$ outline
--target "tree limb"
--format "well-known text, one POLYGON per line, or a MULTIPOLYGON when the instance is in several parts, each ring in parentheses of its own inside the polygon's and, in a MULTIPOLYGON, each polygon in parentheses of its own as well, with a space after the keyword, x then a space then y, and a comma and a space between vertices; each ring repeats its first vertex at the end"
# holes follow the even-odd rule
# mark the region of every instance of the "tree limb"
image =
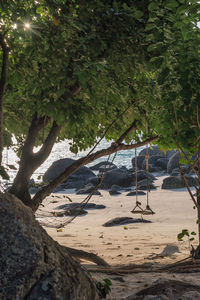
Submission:
POLYGON ((109 147, 106 149, 100 150, 94 153, 79 159, 73 163, 73 164, 68 167, 58 176, 47 185, 37 192, 33 198, 33 205, 34 209, 32 210, 36 211, 39 206, 45 198, 53 192, 53 190, 63 182, 67 180, 69 176, 75 172, 83 166, 101 157, 112 154, 116 152, 121 150, 125 150, 134 149, 145 145, 154 141, 159 138, 157 137, 159 136, 155 136, 149 138, 144 141, 134 144, 129 145, 123 144, 118 144, 114 143, 109 147))
POLYGON ((9 54, 10 49, 9 48, 6 44, 5 39, 4 41, 4 37, 0 32, 0 45, 2 49, 3 53, 2 66, 1 70, 0 89, 0 165, 2 161, 2 152, 3 148, 2 141, 2 133, 3 115, 3 100, 6 87, 7 75, 8 70, 9 54))

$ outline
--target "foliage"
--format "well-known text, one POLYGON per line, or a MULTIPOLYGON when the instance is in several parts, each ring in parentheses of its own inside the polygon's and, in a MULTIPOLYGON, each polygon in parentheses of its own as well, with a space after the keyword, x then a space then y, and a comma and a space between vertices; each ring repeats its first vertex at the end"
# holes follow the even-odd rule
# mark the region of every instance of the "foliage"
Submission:
MULTIPOLYGON (((5 126, 9 132, 15 134, 19 145, 23 145, 33 112, 50 117, 63 127, 60 139, 66 138, 71 139, 71 150, 75 152, 93 145, 97 137, 101 136, 108 124, 125 108, 133 102, 133 106, 126 115, 115 124, 106 136, 107 139, 115 139, 134 118, 138 120, 138 126, 141 132, 144 126, 144 116, 140 108, 143 104, 141 96, 138 92, 144 85, 149 86, 149 82, 141 72, 146 73, 144 65, 145 57, 144 47, 145 25, 147 15, 147 1, 130 1, 126 4, 122 1, 85 1, 81 0, 73 1, 60 0, 51 2, 47 0, 37 2, 33 1, 11 1, 2 1, 0 8, 0 18, 4 21, 1 30, 6 33, 6 39, 11 51, 7 89, 4 108, 5 126)), ((37 141, 38 145, 44 140, 42 135, 37 141)))
POLYGON ((151 1, 148 7, 150 16, 146 28, 147 36, 147 40, 151 40, 151 44, 148 48, 151 64, 154 74, 152 78, 154 86, 154 96, 149 95, 148 102, 148 113, 151 125, 161 136, 159 142, 164 148, 182 148, 194 154, 198 149, 200 132, 199 86, 200 58, 199 52, 200 40, 200 31, 198 24, 200 15, 199 12, 200 5, 198 1, 193 1, 181 0, 182 1, 169 0, 165 1, 151 1))
POLYGON ((108 279, 103 279, 103 282, 98 281, 97 283, 96 281, 96 285, 100 298, 106 298, 107 296, 111 291, 112 282, 108 279))

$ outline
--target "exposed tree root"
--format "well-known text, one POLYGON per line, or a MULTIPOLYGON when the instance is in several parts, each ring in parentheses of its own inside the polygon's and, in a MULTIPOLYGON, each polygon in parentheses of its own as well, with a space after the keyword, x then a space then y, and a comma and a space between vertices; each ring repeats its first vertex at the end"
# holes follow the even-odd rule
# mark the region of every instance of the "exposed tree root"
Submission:
POLYGON ((62 246, 62 247, 64 251, 67 250, 73 258, 74 258, 79 261, 83 259, 84 260, 89 261, 95 263, 95 264, 100 266, 109 267, 109 264, 104 260, 97 255, 93 253, 88 252, 81 250, 76 249, 68 247, 62 246))
POLYGON ((200 272, 200 259, 195 259, 190 256, 180 261, 160 267, 158 267, 153 264, 144 264, 140 265, 134 264, 118 266, 110 266, 104 267, 98 266, 88 266, 86 267, 88 271, 93 272, 99 272, 103 273, 119 275, 120 274, 127 274, 143 272, 146 273, 160 273, 164 272, 183 273, 187 273, 200 272))

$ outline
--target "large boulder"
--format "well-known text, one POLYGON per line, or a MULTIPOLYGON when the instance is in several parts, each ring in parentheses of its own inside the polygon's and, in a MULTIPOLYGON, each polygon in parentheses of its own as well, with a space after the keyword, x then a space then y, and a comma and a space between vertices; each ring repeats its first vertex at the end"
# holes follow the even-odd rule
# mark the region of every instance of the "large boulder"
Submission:
MULTIPOLYGON (((95 174, 88 168, 84 166, 70 176, 67 180, 65 184, 65 188, 79 188, 85 184, 86 184, 89 178, 94 177, 95 177, 95 174)), ((71 166, 75 161, 74 159, 68 158, 64 158, 66 159, 61 159, 57 161, 53 162, 53 163, 48 169, 43 176, 43 180, 46 181, 50 181, 52 180, 62 173, 66 168, 71 166)))
POLYGON ((123 172, 119 170, 111 170, 113 171, 108 171, 105 175, 101 184, 101 188, 105 189, 109 189, 113 186, 111 185, 118 185, 122 187, 128 187, 133 185, 133 181, 134 179, 133 175, 128 172, 123 172))
MULTIPOLYGON (((168 150, 165 152, 161 150, 160 150, 158 146, 150 146, 152 147, 148 147, 148 154, 150 158, 153 156, 160 156, 160 158, 167 158, 169 159, 175 152, 175 150, 168 150)), ((142 164, 144 164, 145 157, 146 153, 146 147, 139 152, 139 153, 137 157, 137 163, 138 169, 142 169, 142 164)), ((135 166, 135 156, 132 160, 132 164, 134 168, 135 166)), ((149 163, 153 164, 151 162, 151 161, 149 163)))
POLYGON ((167 173, 171 174, 173 170, 179 167, 180 152, 179 151, 175 153, 174 153, 169 160, 169 161, 167 165, 167 173))
MULTIPOLYGON (((185 184, 181 176, 169 176, 164 179, 162 185, 162 189, 171 189, 184 188, 185 186, 185 184)), ((191 176, 187 175, 185 176, 187 180, 189 186, 195 186, 197 183, 197 179, 191 176)))
POLYGON ((18 300, 23 299, 31 300, 40 299, 56 300, 67 299, 71 300, 98 299, 95 285, 89 274, 75 261, 72 258, 65 247, 61 246, 48 235, 35 219, 33 212, 19 200, 11 194, 1 194, 0 197, 0 254, 1 259, 0 270, 0 299, 18 300))

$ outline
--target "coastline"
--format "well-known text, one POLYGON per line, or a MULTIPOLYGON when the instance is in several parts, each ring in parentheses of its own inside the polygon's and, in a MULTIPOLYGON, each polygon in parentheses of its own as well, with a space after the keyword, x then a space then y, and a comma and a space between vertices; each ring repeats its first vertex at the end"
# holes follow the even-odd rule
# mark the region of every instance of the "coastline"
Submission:
MULTIPOLYGON (((118 217, 125 217, 140 218, 140 215, 134 215, 130 212, 135 205, 135 196, 126 196, 127 191, 117 196, 111 196, 106 190, 100 190, 102 196, 93 196, 90 202, 97 204, 103 204, 107 207, 101 210, 95 209, 88 209, 88 215, 79 216, 59 232, 54 228, 44 226, 44 228, 53 239, 57 241, 62 245, 90 252, 97 254, 111 265, 145 264, 164 265, 186 258, 189 254, 189 247, 188 242, 185 238, 181 243, 177 239, 177 234, 186 229, 197 232, 196 217, 196 210, 193 209, 193 203, 186 189, 166 190, 161 189, 161 182, 164 177, 160 177, 154 182, 158 189, 152 190, 149 194, 150 207, 155 211, 155 215, 145 216, 143 218, 152 221, 152 223, 135 223, 110 227, 103 227, 102 225, 111 219, 118 217), (178 252, 171 253, 166 252, 164 256, 160 255, 167 246, 177 246, 178 252)), ((95 272, 91 274, 97 279, 110 278, 113 283, 112 293, 108 299, 117 300, 129 295, 134 292, 151 283, 154 279, 159 278, 159 274, 131 274, 122 276, 124 281, 120 283, 114 280, 112 276, 95 272)), ((66 197, 66 195, 70 197, 73 202, 80 202, 84 199, 86 195, 65 194, 60 193, 49 196, 43 203, 44 207, 40 207, 40 216, 44 215, 40 220, 47 224, 58 224, 70 218, 68 217, 54 217, 46 213, 45 218, 45 212, 60 211, 55 208, 70 201, 66 197)), ((146 196, 139 196, 139 200, 144 208, 146 204, 146 196)), ((185 275, 181 274, 178 276, 191 282, 191 274, 185 275)), ((192 279, 197 283, 200 277, 197 273, 197 277, 192 279)), ((198 241, 194 241, 195 246, 198 241)))

